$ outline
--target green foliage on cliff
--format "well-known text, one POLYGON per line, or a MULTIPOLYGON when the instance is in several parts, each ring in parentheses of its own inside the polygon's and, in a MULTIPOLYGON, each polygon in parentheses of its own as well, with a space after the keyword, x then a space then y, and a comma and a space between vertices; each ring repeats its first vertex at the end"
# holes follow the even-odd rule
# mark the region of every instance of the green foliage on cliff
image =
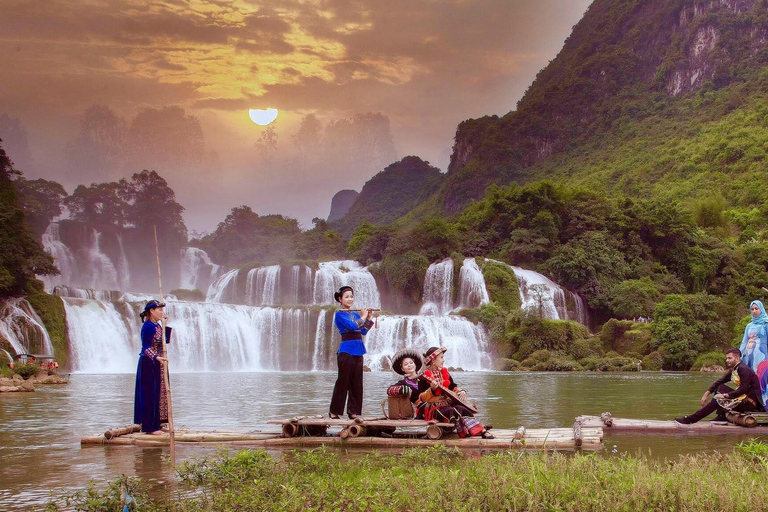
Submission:
POLYGON ((0 146, 0 297, 23 294, 30 280, 34 279, 35 275, 50 275, 59 273, 53 263, 53 259, 34 238, 33 234, 26 225, 24 213, 20 205, 14 179, 20 176, 19 172, 15 170, 11 161, 4 151, 0 146))
POLYGON ((36 280, 29 282, 27 299, 39 316, 49 334, 54 350, 54 356, 61 367, 65 368, 68 362, 68 349, 69 345, 68 332, 66 322, 66 313, 63 301, 60 297, 54 295, 50 295, 44 292, 42 282, 36 280))
POLYGON ((365 222, 370 222, 381 225, 390 224, 412 210, 436 192, 444 179, 444 175, 435 167, 415 156, 406 156, 401 160, 390 165, 370 179, 364 186, 344 217, 331 223, 332 227, 349 237, 356 227, 365 222))

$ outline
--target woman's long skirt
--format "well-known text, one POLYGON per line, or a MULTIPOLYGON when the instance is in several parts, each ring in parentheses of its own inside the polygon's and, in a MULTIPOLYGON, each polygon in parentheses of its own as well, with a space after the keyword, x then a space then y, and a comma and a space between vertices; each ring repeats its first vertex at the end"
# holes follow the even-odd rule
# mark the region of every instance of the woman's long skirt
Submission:
POLYGON ((142 428, 142 432, 153 432, 160 429, 160 413, 159 406, 161 374, 161 365, 150 358, 145 356, 140 356, 137 371, 135 391, 134 418, 134 423, 140 424, 142 428))

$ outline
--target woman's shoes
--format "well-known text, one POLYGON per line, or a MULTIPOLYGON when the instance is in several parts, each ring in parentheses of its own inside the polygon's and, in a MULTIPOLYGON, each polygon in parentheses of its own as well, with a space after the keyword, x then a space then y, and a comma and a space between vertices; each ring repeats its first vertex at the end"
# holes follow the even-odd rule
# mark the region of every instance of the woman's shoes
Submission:
POLYGON ((329 418, 332 419, 340 419, 340 416, 332 413, 329 413, 329 418))
POLYGON ((486 430, 481 433, 481 437, 484 439, 494 439, 495 437, 495 436, 486 430))

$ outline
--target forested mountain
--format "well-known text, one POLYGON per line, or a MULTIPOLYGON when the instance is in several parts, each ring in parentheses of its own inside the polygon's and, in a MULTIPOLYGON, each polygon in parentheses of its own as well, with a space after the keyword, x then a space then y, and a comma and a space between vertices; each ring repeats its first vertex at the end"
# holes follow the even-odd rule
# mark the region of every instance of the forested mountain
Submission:
POLYGON ((444 179, 444 175, 435 167, 415 156, 408 156, 390 165, 367 182, 344 217, 338 220, 330 222, 330 226, 348 236, 356 227, 365 222, 369 222, 380 225, 390 224, 424 202, 437 191, 444 179))
MULTIPOLYGON (((720 190, 726 175, 739 175, 766 156, 762 122, 768 79, 763 66, 768 62, 768 3, 762 0, 596 0, 573 30, 559 55, 539 74, 514 111, 502 117, 488 116, 459 124, 447 180, 439 196, 443 213, 454 214, 471 200, 481 197, 489 184, 521 183, 556 176, 610 190, 616 188, 634 195, 666 191, 671 184, 680 197, 699 196, 701 189, 720 190), (715 174, 716 181, 698 178, 703 174, 715 174)), ((723 192, 739 195, 738 188, 723 192)))

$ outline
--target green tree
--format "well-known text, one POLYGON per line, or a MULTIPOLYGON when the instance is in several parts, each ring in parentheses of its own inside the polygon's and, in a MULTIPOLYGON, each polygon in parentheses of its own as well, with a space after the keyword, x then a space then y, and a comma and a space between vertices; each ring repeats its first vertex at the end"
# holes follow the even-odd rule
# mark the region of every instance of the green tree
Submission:
POLYGON ((652 315, 655 309, 657 301, 660 295, 653 282, 649 277, 643 277, 645 278, 628 280, 618 283, 613 289, 611 293, 610 306, 614 313, 620 318, 635 318, 641 316, 648 317, 652 315))
POLYGON ((25 223, 24 213, 19 204, 19 200, 13 179, 21 174, 14 169, 12 162, 6 154, 4 149, 0 146, 0 295, 5 296, 23 293, 27 287, 30 280, 34 279, 36 275, 53 275, 58 274, 58 270, 55 266, 52 258, 35 240, 25 223))
POLYGON ((97 227, 115 227, 120 228, 125 226, 129 215, 128 204, 124 199, 123 186, 119 183, 112 182, 108 183, 94 183, 89 186, 79 185, 71 196, 66 197, 63 202, 69 211, 72 219, 97 227))
POLYGON ((27 222, 40 240, 51 221, 62 213, 63 200, 68 195, 63 186, 56 182, 43 179, 29 180, 19 176, 15 181, 19 196, 20 205, 27 215, 27 222))

